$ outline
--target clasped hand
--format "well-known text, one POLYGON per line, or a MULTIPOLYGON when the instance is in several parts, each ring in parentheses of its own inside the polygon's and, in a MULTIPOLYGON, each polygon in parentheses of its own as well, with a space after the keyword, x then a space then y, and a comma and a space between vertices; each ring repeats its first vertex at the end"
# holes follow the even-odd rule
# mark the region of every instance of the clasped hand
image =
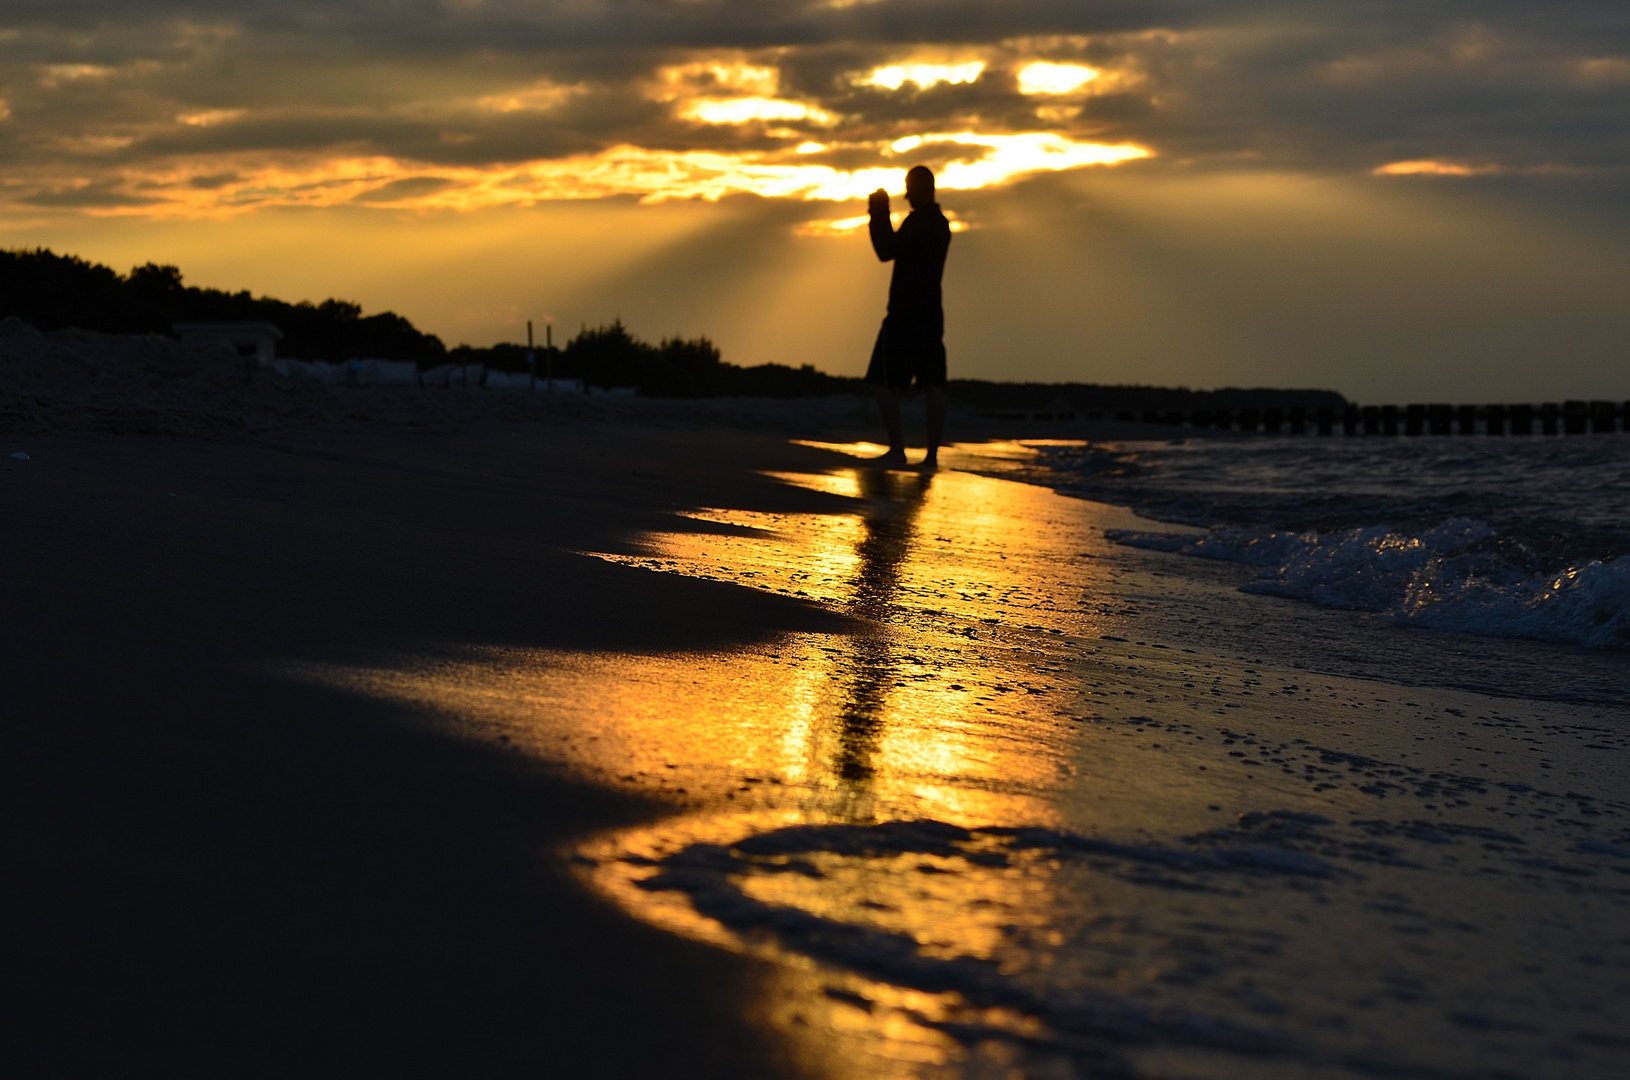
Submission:
POLYGON ((880 188, 870 193, 868 207, 870 213, 889 213, 890 199, 886 189, 880 188))

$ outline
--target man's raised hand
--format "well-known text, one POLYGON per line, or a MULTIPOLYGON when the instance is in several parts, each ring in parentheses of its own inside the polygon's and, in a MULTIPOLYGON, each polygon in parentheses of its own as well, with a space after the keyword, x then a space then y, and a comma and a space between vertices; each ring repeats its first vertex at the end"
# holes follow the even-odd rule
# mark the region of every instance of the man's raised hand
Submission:
POLYGON ((868 207, 870 213, 888 213, 890 202, 886 189, 880 188, 870 194, 868 207))

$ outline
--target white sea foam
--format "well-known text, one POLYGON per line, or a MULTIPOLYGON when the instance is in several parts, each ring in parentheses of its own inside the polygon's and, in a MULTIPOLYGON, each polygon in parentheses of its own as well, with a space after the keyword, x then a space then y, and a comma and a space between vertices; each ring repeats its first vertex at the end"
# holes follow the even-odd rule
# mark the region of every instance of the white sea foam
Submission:
POLYGON ((1504 589, 1469 580, 1450 593, 1427 585, 1410 590, 1403 607, 1406 616, 1438 628, 1502 636, 1517 636, 1595 647, 1630 648, 1630 565, 1622 560, 1594 561, 1555 576, 1504 589))
POLYGON ((1488 524, 1465 518, 1454 518, 1420 532, 1398 531, 1383 525, 1320 533, 1217 528, 1201 535, 1114 530, 1108 538, 1126 546, 1236 562, 1257 567, 1261 577, 1245 591, 1308 601, 1322 606, 1382 612, 1405 623, 1482 635, 1531 638, 1590 647, 1630 648, 1630 564, 1617 560, 1592 560, 1554 574, 1528 575, 1488 524))
POLYGON ((1630 437, 1583 438, 1327 439, 1204 439, 1040 446, 1029 478, 1073 495, 1124 505, 1151 519, 1205 528, 1205 533, 1122 532, 1111 538, 1130 546, 1240 563, 1257 568, 1259 576, 1245 591, 1304 600, 1318 605, 1384 613, 1405 624, 1493 636, 1531 638, 1594 648, 1630 649, 1630 569, 1621 561, 1630 533, 1630 437))

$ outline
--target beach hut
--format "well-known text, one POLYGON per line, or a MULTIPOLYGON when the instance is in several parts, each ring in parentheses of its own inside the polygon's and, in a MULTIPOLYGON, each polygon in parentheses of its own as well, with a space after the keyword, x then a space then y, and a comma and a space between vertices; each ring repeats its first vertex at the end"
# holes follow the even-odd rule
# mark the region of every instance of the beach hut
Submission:
POLYGON ((256 356, 262 366, 272 366, 276 359, 276 342, 284 337, 279 327, 269 322, 202 322, 198 323, 174 323, 172 329, 185 344, 223 345, 243 356, 256 356))

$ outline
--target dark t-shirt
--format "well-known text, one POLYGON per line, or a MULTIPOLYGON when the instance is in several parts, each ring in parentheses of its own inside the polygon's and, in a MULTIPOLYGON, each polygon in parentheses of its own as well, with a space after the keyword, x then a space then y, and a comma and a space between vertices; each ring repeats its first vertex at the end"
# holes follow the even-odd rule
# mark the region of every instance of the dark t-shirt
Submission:
POLYGON ((892 317, 913 323, 943 324, 941 279, 951 237, 949 223, 936 203, 925 209, 914 209, 895 231, 886 212, 871 212, 870 237, 880 261, 894 261, 887 313, 892 317))

